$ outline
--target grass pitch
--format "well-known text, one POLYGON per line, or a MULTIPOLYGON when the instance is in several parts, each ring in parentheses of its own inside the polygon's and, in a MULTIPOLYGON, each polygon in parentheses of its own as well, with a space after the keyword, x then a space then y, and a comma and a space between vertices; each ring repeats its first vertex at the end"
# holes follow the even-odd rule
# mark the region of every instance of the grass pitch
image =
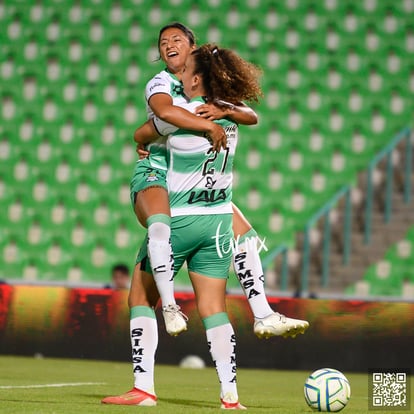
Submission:
MULTIPOLYGON (((91 361, 87 360, 43 359, 21 357, 1 356, 0 361, 0 413, 15 414, 32 414, 100 413, 104 414, 141 412, 154 414, 163 413, 203 413, 222 412, 219 408, 219 386, 214 368, 207 368, 200 370, 183 369, 171 366, 157 366, 155 371, 156 389, 159 400, 157 407, 114 406, 100 404, 101 397, 122 393, 132 388, 132 374, 131 365, 126 363, 91 361), (80 383, 92 383, 94 384, 76 385, 80 383)), ((313 411, 306 405, 303 396, 303 384, 309 372, 264 370, 238 369, 238 382, 240 401, 253 413, 309 413, 313 411)), ((346 373, 351 385, 351 400, 343 412, 354 413, 368 413, 368 382, 367 375, 346 373)))

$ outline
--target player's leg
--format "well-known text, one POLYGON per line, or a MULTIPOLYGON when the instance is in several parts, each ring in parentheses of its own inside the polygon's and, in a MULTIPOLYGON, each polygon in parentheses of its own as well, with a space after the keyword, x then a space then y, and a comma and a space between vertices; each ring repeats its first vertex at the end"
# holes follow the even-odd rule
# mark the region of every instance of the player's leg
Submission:
POLYGON ((225 306, 225 297, 226 279, 219 279, 207 277, 194 272, 190 272, 190 276, 196 297, 197 307, 205 329, 208 344, 212 359, 215 365, 219 379, 221 388, 220 393, 221 407, 229 409, 245 409, 238 401, 236 373, 236 340, 233 328, 228 317, 225 306))
POLYGON ((234 270, 248 301, 255 318, 263 318, 271 315, 273 311, 267 300, 264 287, 264 275, 257 247, 257 234, 250 224, 238 208, 233 203, 233 227, 234 237, 238 245, 235 253, 233 256, 233 264, 234 270))
POLYGON ((275 336, 290 336, 294 337, 299 333, 304 333, 310 324, 306 321, 290 318, 273 311, 267 300, 264 287, 264 274, 258 250, 257 234, 250 224, 238 208, 233 203, 233 228, 234 236, 238 244, 237 249, 233 257, 233 263, 234 269, 248 301, 255 319, 254 328, 254 332, 259 338, 275 336))
POLYGON ((232 226, 232 214, 223 215, 199 216, 189 230, 196 234, 203 241, 197 249, 191 254, 187 260, 191 280, 194 290, 199 313, 206 331, 206 335, 209 349, 217 371, 221 388, 220 397, 223 408, 240 409, 244 408, 238 401, 238 396, 236 378, 236 358, 235 354, 236 344, 236 339, 226 311, 225 300, 225 294, 229 268, 231 261, 231 252, 229 248, 219 252, 214 237, 218 228, 220 228, 221 240, 225 243, 230 243, 233 237, 232 226))
POLYGON ((117 396, 107 397, 102 400, 103 404, 152 406, 156 404, 156 399, 154 385, 154 374, 155 354, 158 343, 158 332, 156 319, 154 309, 159 299, 159 295, 152 275, 140 269, 141 265, 139 262, 135 267, 130 290, 128 301, 130 309, 130 333, 132 349, 132 356, 134 380, 134 388, 124 394, 117 396))
POLYGON ((131 183, 131 198, 136 216, 141 224, 148 229, 148 243, 147 247, 153 275, 161 298, 163 313, 168 333, 175 336, 186 329, 186 321, 181 314, 179 306, 175 303, 173 278, 174 264, 171 243, 171 223, 169 201, 166 182, 166 171, 152 168, 147 159, 137 163, 131 183))

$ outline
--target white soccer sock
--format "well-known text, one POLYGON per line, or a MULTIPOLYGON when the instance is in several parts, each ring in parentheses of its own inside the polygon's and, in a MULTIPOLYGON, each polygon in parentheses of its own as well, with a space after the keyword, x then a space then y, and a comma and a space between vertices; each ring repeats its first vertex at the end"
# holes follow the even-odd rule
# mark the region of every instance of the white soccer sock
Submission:
POLYGON ((264 275, 257 247, 257 233, 252 229, 242 236, 238 245, 237 250, 233 256, 233 264, 235 272, 243 289, 252 311, 255 318, 264 318, 274 312, 268 303, 264 288, 264 275))
POLYGON ((172 249, 170 239, 171 232, 170 223, 170 217, 164 214, 151 215, 147 220, 148 232, 148 254, 154 278, 161 298, 162 306, 166 306, 170 304, 175 304, 174 291, 174 262, 172 249))
POLYGON ((221 398, 230 393, 237 402, 238 398, 236 376, 236 357, 235 355, 236 341, 232 326, 229 321, 227 313, 221 312, 202 319, 206 330, 206 334, 209 348, 213 361, 215 365, 221 386, 221 398))
POLYGON ((132 355, 134 382, 135 387, 148 393, 155 395, 154 384, 154 374, 155 354, 158 343, 158 334, 157 323, 154 310, 146 306, 136 306, 131 308, 130 315, 130 330, 132 350, 132 355))

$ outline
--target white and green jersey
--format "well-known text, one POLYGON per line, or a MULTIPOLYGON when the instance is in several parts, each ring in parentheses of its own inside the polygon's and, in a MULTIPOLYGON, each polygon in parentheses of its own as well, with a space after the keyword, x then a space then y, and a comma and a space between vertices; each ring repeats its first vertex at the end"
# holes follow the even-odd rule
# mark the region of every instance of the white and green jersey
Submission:
MULTIPOLYGON (((225 214, 232 213, 231 201, 232 197, 232 168, 238 137, 238 127, 236 123, 225 119, 217 121, 225 130, 227 135, 227 148, 217 153, 212 151, 211 143, 205 138, 203 133, 179 129, 154 117, 154 123, 159 133, 164 135, 168 133, 167 148, 167 157, 168 165, 167 180, 171 211, 171 216, 218 214, 225 214)), ((192 112, 200 105, 205 102, 200 96, 185 104, 178 105, 192 112)))
MULTIPOLYGON (((168 94, 172 97, 174 105, 179 105, 188 102, 183 94, 183 88, 180 80, 174 75, 165 69, 152 78, 147 84, 145 89, 146 107, 148 119, 154 118, 154 114, 148 103, 149 99, 154 95, 160 93, 168 94)), ((152 167, 167 170, 166 153, 166 137, 162 137, 147 146, 150 153, 149 160, 152 167)))

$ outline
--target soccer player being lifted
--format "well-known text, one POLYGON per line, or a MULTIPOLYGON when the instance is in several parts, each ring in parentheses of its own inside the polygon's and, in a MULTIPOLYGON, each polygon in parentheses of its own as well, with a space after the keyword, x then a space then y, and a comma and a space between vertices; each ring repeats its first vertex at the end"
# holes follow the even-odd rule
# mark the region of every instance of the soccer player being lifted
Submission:
MULTIPOLYGON (((161 120, 182 128, 207 134, 213 142, 213 151, 225 147, 225 131, 212 120, 229 119, 239 124, 253 124, 257 122, 257 115, 248 107, 240 102, 224 106, 218 106, 211 102, 200 105, 196 110, 197 116, 178 106, 187 101, 182 89, 181 79, 186 59, 195 47, 195 37, 190 29, 179 23, 173 23, 162 28, 159 33, 158 44, 160 55, 167 67, 148 82, 146 89, 147 111, 150 119, 156 116, 161 120)), ((173 258, 170 240, 170 210, 166 179, 167 162, 166 157, 165 138, 160 138, 148 146, 149 156, 137 162, 131 185, 131 199, 138 219, 142 225, 148 229, 148 253, 154 278, 160 295, 167 332, 175 336, 186 329, 186 320, 174 298, 173 273, 173 258)), ((286 317, 275 311, 269 306, 264 289, 264 277, 257 246, 257 233, 236 206, 232 203, 234 236, 238 243, 237 250, 233 256, 233 265, 254 316, 254 332, 259 338, 274 336, 295 336, 308 328, 308 322, 286 317)))

